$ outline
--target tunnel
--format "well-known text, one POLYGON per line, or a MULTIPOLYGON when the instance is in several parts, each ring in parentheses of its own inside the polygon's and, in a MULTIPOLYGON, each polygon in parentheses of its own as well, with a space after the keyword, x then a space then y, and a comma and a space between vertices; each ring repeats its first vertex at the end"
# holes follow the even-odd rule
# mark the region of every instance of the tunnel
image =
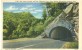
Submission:
POLYGON ((54 28, 50 31, 49 37, 53 39, 64 40, 72 40, 73 38, 72 39, 72 35, 71 31, 64 27, 59 26, 54 28))

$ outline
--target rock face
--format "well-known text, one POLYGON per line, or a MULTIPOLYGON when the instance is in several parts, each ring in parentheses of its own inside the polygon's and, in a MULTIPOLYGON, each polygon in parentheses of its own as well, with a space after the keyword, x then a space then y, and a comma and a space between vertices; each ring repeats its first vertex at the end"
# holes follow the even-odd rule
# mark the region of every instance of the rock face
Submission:
POLYGON ((68 5, 64 11, 63 9, 63 12, 49 24, 41 35, 42 36, 44 37, 46 34, 46 37, 51 38, 63 38, 64 39, 65 38, 70 38, 72 36, 73 37, 78 37, 76 32, 79 32, 77 31, 78 29, 78 16, 79 18, 78 12, 79 8, 78 7, 78 3, 72 3, 68 5), (60 27, 63 27, 61 29, 57 29, 60 27), (65 28, 65 29, 64 30, 64 28, 65 28), (52 32, 52 30, 53 30, 53 31, 52 32), (60 32, 59 33, 59 31, 60 31, 60 32), (70 36, 69 36, 69 35, 70 35, 70 36), (68 36, 68 37, 67 37, 67 36, 68 36))

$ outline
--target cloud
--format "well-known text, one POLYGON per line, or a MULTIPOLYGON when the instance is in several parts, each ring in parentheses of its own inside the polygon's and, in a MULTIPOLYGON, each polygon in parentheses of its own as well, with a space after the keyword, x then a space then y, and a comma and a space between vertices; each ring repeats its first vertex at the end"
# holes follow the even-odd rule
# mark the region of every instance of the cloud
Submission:
POLYGON ((9 11, 10 9, 10 11, 14 10, 18 10, 19 9, 14 6, 11 6, 7 8, 4 10, 9 11))
POLYGON ((33 11, 37 10, 35 9, 37 8, 31 8, 28 10, 33 11))
POLYGON ((36 10, 32 10, 29 12, 34 13, 39 13, 44 11, 40 9, 34 9, 36 10))
POLYGON ((44 10, 39 9, 34 11, 38 12, 42 12, 44 10))
POLYGON ((36 9, 37 8, 32 7, 32 5, 27 5, 29 6, 22 7, 20 10, 26 11, 24 10, 32 11, 36 9))
POLYGON ((26 6, 21 8, 20 10, 24 10, 29 9, 33 7, 32 5, 26 5, 26 6))
POLYGON ((22 11, 29 9, 25 7, 24 7, 19 10, 24 10, 22 11))
POLYGON ((23 11, 14 11, 14 13, 18 13, 23 11))
POLYGON ((34 6, 32 5, 26 5, 26 7, 30 8, 34 6))
POLYGON ((20 6, 20 10, 19 7, 16 7, 12 5, 12 6, 7 7, 9 8, 3 9, 7 11, 10 11, 16 12, 14 13, 19 12, 25 11, 28 12, 28 11, 34 14, 41 13, 42 13, 43 10, 41 9, 39 9, 35 7, 32 6, 34 5, 29 5, 21 7, 20 6), (17 11, 15 11, 15 10, 16 10, 17 11), (14 10, 14 11, 13 11, 13 10, 14 10))
POLYGON ((29 11, 33 11, 37 8, 32 8, 24 7, 19 10, 25 11, 28 10, 29 11))
POLYGON ((35 11, 29 11, 32 13, 38 13, 35 11))

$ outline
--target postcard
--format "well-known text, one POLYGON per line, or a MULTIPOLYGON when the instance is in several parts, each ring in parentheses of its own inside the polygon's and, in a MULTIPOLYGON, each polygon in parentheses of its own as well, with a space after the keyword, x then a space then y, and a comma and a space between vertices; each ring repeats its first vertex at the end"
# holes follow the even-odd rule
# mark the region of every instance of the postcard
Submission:
POLYGON ((77 1, 54 1, 50 0, 46 1, 40 0, 41 1, 35 0, 37 1, 32 0, 34 1, 28 0, 2 0, 2 3, 3 7, 2 5, 3 18, 2 16, 3 20, 3 27, 2 31, 3 30, 2 34, 3 44, 2 48, 5 50, 20 50, 27 49, 25 50, 32 49, 75 49, 75 50, 79 49, 79 2, 77 1))

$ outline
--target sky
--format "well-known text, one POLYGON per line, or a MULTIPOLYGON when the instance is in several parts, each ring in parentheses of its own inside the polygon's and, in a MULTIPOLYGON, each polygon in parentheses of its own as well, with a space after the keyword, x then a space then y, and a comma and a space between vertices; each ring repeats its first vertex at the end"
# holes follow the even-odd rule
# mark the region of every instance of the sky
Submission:
POLYGON ((7 2, 3 3, 3 10, 6 11, 15 13, 22 12, 30 12, 34 17, 38 18, 42 18, 42 14, 44 5, 40 3, 33 3, 29 2, 25 3, 27 2, 23 3, 14 2, 8 3, 9 2, 5 3, 7 2))

